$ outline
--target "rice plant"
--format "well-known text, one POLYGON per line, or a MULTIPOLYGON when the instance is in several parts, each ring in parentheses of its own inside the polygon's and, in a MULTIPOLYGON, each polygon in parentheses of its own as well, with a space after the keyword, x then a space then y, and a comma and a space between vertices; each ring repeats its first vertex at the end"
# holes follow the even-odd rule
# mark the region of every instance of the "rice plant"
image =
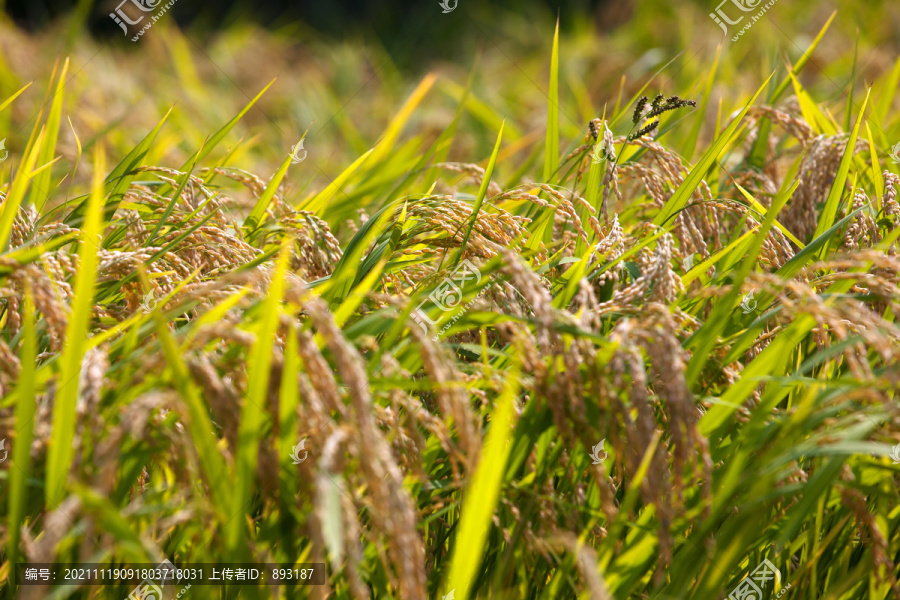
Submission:
MULTIPOLYGON (((261 81, 260 57, 289 62, 290 46, 282 35, 236 26, 201 49, 169 21, 155 22, 135 50, 100 53, 87 38, 59 59, 39 49, 51 31, 22 37, 38 58, 33 66, 0 65, 0 127, 8 134, 0 178, 0 559, 0 584, 9 598, 136 598, 134 580, 68 586, 24 579, 26 566, 43 564, 323 564, 319 584, 169 586, 172 597, 307 598, 883 599, 900 597, 899 364, 900 190, 897 101, 900 59, 875 48, 866 79, 830 45, 848 34, 831 12, 806 22, 800 8, 784 6, 808 43, 777 60, 746 38, 771 34, 758 24, 736 42, 631 78, 623 67, 585 67, 587 38, 536 18, 543 35, 511 59, 501 48, 486 49, 468 73, 439 67, 414 80, 388 65, 371 78, 359 47, 315 54, 322 67, 261 81), (249 38, 267 49, 228 54, 249 38), (296 111, 296 92, 309 84, 306 111, 296 111), (836 99, 829 82, 850 79, 836 99), (157 66, 144 74, 133 70, 141 59, 157 66)), ((671 22, 719 30, 700 8, 680 8, 671 22)), ((637 11, 627 34, 638 40, 655 27, 637 11)))

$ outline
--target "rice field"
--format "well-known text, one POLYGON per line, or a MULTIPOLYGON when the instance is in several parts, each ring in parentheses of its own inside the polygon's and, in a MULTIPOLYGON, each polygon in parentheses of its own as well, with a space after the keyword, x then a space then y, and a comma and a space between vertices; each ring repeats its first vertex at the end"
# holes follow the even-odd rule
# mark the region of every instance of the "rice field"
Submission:
POLYGON ((525 13, 462 1, 433 3, 433 17, 462 32, 456 59, 429 58, 427 44, 412 67, 375 39, 332 39, 295 23, 264 29, 245 21, 212 32, 177 26, 178 2, 157 16, 122 13, 122 26, 88 1, 34 32, 0 20, 0 587, 5 598, 249 598, 866 600, 900 598, 900 359, 900 100, 900 8, 888 2, 756 2, 765 14, 755 22, 747 5, 638 1, 614 28, 609 7, 592 14, 534 6, 525 13), (144 585, 136 575, 92 585, 43 580, 29 565, 160 565, 282 565, 280 581, 144 585), (90 36, 85 23, 96 8, 114 40, 90 36), (314 567, 311 586, 290 571, 314 567))

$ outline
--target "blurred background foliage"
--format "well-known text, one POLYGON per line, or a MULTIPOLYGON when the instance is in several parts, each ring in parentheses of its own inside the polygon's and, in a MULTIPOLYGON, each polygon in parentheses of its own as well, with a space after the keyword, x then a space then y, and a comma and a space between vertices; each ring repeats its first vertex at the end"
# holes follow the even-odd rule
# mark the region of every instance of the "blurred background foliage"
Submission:
MULTIPOLYGON (((468 135, 453 140, 449 160, 483 161, 491 150, 500 122, 506 119, 509 153, 524 153, 531 142, 544 136, 550 44, 555 18, 560 20, 560 135, 573 143, 585 135, 587 122, 629 97, 656 76, 648 91, 699 98, 723 40, 723 55, 708 103, 701 140, 708 139, 720 111, 731 112, 747 99, 728 97, 730 89, 752 90, 772 72, 798 59, 835 9, 839 15, 799 79, 817 100, 841 113, 849 99, 891 69, 900 46, 900 5, 886 0, 778 1, 748 37, 732 44, 710 18, 713 2, 653 0, 491 1, 460 0, 454 12, 443 14, 438 1, 313 3, 179 0, 136 44, 108 17, 121 1, 6 0, 0 3, 7 18, 0 25, 0 95, 7 98, 31 80, 35 82, 0 120, 12 153, 24 146, 34 111, 51 80, 47 64, 60 57, 72 57, 65 110, 87 151, 98 137, 108 136, 113 147, 133 147, 173 105, 172 126, 163 131, 164 143, 155 145, 150 162, 179 164, 271 81, 278 80, 228 137, 231 164, 259 173, 272 173, 305 132, 310 162, 286 181, 291 199, 328 185, 346 165, 375 144, 398 109, 429 71, 438 74, 434 87, 408 121, 407 130, 419 134, 410 143, 426 148, 451 122, 467 81, 473 92, 461 125, 468 135)), ((74 165, 77 146, 71 127, 60 133, 60 152, 74 165)), ((500 164, 498 177, 511 175, 500 164)))
MULTIPOLYGON (((323 194, 319 208, 324 221, 346 251, 359 223, 348 225, 358 206, 366 218, 406 194, 420 194, 438 180, 438 192, 452 192, 454 204, 465 215, 474 199, 468 173, 437 174, 426 166, 432 161, 427 149, 448 129, 455 127, 446 138, 446 160, 485 165, 504 124, 491 181, 505 190, 530 180, 548 181, 561 179, 541 176, 545 138, 557 141, 559 152, 547 152, 554 160, 567 154, 584 141, 589 119, 622 111, 625 116, 614 133, 622 136, 630 125, 628 100, 645 85, 650 96, 659 92, 699 100, 696 110, 665 114, 657 140, 692 165, 707 152, 708 166, 720 155, 709 150, 734 111, 744 107, 773 70, 779 73, 772 83, 785 81, 785 64, 795 64, 836 10, 838 16, 798 77, 801 84, 791 91, 805 91, 815 104, 848 130, 857 117, 866 88, 874 84, 868 119, 884 165, 888 150, 900 137, 900 125, 895 115, 896 78, 886 76, 898 64, 900 9, 896 2, 836 0, 831 2, 779 1, 749 34, 735 43, 723 39, 720 29, 709 17, 713 2, 675 2, 659 0, 558 4, 546 2, 487 2, 460 0, 455 11, 444 15, 436 0, 421 1, 414 4, 284 3, 204 3, 181 0, 134 44, 108 16, 119 4, 114 2, 81 1, 71 4, 40 2, 6 2, 2 10, 9 18, 0 22, 0 98, 8 98, 32 82, 0 115, 0 134, 12 158, 1 167, 20 174, 21 156, 35 125, 59 116, 59 139, 47 145, 47 156, 60 157, 42 177, 60 187, 52 189, 52 202, 59 203, 90 188, 91 164, 86 160, 101 143, 111 165, 116 164, 168 114, 168 120, 140 163, 146 165, 181 165, 271 83, 271 87, 215 148, 202 166, 232 166, 260 189, 285 163, 281 188, 276 177, 271 189, 279 188, 279 205, 290 207, 304 206, 303 199, 333 183, 357 160, 384 139, 388 140, 362 169, 342 181, 340 193, 323 194), (553 28, 558 16, 561 30, 558 57, 558 133, 553 118, 548 122, 557 92, 551 76, 553 28), (286 174, 288 152, 304 134, 309 157, 286 174), (68 57, 65 85, 54 97, 53 84, 68 57), (468 86, 470 94, 454 127, 454 119, 468 86)), ((747 491, 733 501, 746 511, 732 518, 732 500, 726 493, 716 495, 716 512, 697 529, 694 519, 702 507, 688 503, 689 513, 675 520, 673 539, 691 542, 677 553, 678 567, 668 570, 672 591, 682 597, 703 563, 704 536, 713 532, 721 538, 723 559, 707 566, 695 597, 707 598, 742 577, 738 563, 745 560, 751 569, 766 548, 777 543, 785 555, 797 555, 791 570, 804 582, 803 597, 814 598, 835 579, 857 586, 863 585, 873 564, 883 562, 883 555, 854 544, 860 534, 847 524, 852 509, 861 523, 868 513, 864 502, 853 496, 840 497, 832 483, 844 456, 854 454, 851 464, 864 484, 878 490, 863 490, 879 503, 878 518, 884 520, 890 543, 882 546, 894 555, 900 539, 895 499, 895 475, 868 454, 878 449, 884 457, 887 448, 858 445, 882 416, 873 409, 863 414, 855 404, 832 405, 841 388, 831 389, 827 383, 810 385, 804 369, 821 367, 817 375, 826 381, 839 375, 834 354, 819 355, 815 343, 794 357, 791 343, 781 342, 784 351, 767 353, 766 377, 794 364, 802 367, 784 387, 773 374, 771 401, 775 404, 796 385, 790 407, 802 408, 770 428, 765 402, 751 427, 743 428, 746 422, 730 421, 722 405, 711 409, 707 423, 714 422, 702 432, 712 440, 713 454, 726 484, 744 477, 747 491), (786 465, 806 453, 801 465, 817 475, 801 504, 794 502, 800 480, 790 481, 774 495, 768 483, 786 465), (713 430, 726 422, 737 429, 722 436, 713 430), (776 494, 784 495, 784 504, 771 502, 776 494), (825 421, 840 411, 842 422, 825 421), (815 493, 822 494, 818 507, 806 506, 817 501, 815 493), (871 414, 871 424, 855 422, 871 414), (818 455, 829 461, 823 470, 818 455), (740 440, 742 447, 736 451, 733 440, 740 440), (814 403, 818 412, 808 410, 814 403)), ((579 523, 565 525, 570 533, 591 530, 601 522, 599 497, 593 490, 587 499, 580 489, 600 490, 583 473, 589 468, 586 453, 572 452, 577 458, 569 465, 557 464, 558 456, 576 446, 555 445, 550 413, 533 412, 519 429, 518 466, 509 473, 517 478, 503 490, 503 500, 511 509, 525 506, 525 513, 504 513, 505 523, 529 526, 543 513, 547 522, 577 516, 579 523), (537 439, 540 443, 538 476, 518 474, 537 439), (567 469, 580 474, 568 478, 567 469), (590 511, 578 512, 585 503, 590 511)), ((614 526, 605 545, 598 544, 604 569, 610 565, 611 583, 624 596, 632 589, 654 589, 658 585, 639 580, 650 577, 650 563, 656 560, 652 533, 655 509, 644 511, 640 523, 625 510, 621 519, 607 521, 614 526), (633 553, 620 552, 619 539, 634 542, 633 553)), ((549 552, 534 545, 512 545, 504 551, 497 531, 488 562, 499 567, 487 569, 482 584, 486 590, 492 582, 502 583, 509 569, 516 569, 521 587, 541 584, 533 565, 540 564, 545 578, 565 560, 564 568, 553 571, 554 582, 544 597, 553 597, 575 570, 573 553, 556 562, 527 560, 549 552)), ((423 515, 429 543, 441 549, 455 527, 440 520, 438 502, 455 510, 460 496, 447 498, 462 488, 446 489, 442 484, 429 487, 415 483, 411 493, 423 515)), ((238 232, 241 209, 253 204, 254 197, 242 185, 226 178, 209 176, 210 187, 230 198, 223 211, 237 210, 221 223, 221 238, 247 249, 238 232)), ((635 249, 649 242, 646 216, 653 205, 641 193, 616 206, 635 249)), ((183 545, 198 553, 219 547, 211 542, 222 521, 211 519, 193 523, 169 541, 172 547, 183 545), (210 544, 187 544, 189 535, 208 536, 210 544)), ((707 393, 748 394, 755 381, 738 388, 720 377, 712 360, 687 399, 707 393)), ((361 347, 375 339, 367 330, 368 323, 387 324, 379 315, 363 314, 368 321, 349 321, 346 336, 361 347)), ((275 521, 276 511, 271 511, 258 540, 289 549, 296 539, 281 540, 282 523, 275 521)), ((776 180, 785 179, 784 164, 799 163, 796 146, 782 145, 770 163, 776 180)), ((554 304, 543 308, 548 311, 570 303, 574 288, 565 276, 556 282, 554 304)), ((724 345, 718 343, 717 317, 708 319, 714 327, 703 328, 711 347, 724 353, 737 338, 726 334, 724 345)), ((446 466, 435 458, 438 445, 432 442, 427 457, 430 478, 447 480, 446 466)), ((738 162, 751 146, 747 129, 721 161, 738 162)), ((102 281, 110 305, 127 303, 116 287, 118 272, 102 281)), ((410 372, 417 371, 420 351, 411 335, 403 341, 410 372)), ((483 377, 491 398, 480 404, 472 423, 487 422, 495 380, 483 377)), ((163 465, 174 461, 168 443, 157 430, 158 442, 153 451, 163 465)), ((111 410, 128 405, 133 388, 123 383, 124 394, 109 392, 111 410)), ((178 509, 177 501, 169 504, 171 489, 154 488, 152 492, 165 501, 147 502, 149 506, 178 509)), ((340 275, 353 283, 363 261, 348 259, 340 275)), ((393 240, 379 246, 387 259, 415 248, 420 242, 409 236, 407 248, 384 250, 393 240)), ((876 389, 872 378, 843 378, 861 391, 876 389)), ((636 499, 630 470, 627 485, 619 486, 620 501, 636 499)), ((151 513, 141 513, 138 531, 155 526, 161 520, 151 513)), ((853 173, 862 173, 864 183, 877 180, 878 169, 866 164, 853 173)), ((128 501, 130 480, 123 476, 117 499, 123 507, 128 501)), ((257 305, 248 313, 255 328, 257 315, 272 315, 269 305, 257 305)), ((81 294, 81 312, 84 324, 91 313, 90 295, 81 294)), ((366 566, 378 564, 376 544, 366 547, 366 566)), ((701 310, 693 297, 678 300, 680 310, 701 310)), ((205 494, 196 494, 191 505, 202 512, 209 503, 205 494)), ((679 372, 678 364, 653 360, 663 373, 679 372)), ((232 350, 223 354, 221 372, 232 373, 232 350)), ((659 244, 660 264, 675 262, 675 256, 659 244)), ((368 581, 386 589, 381 572, 374 567, 368 581)), ((731 275, 724 267, 714 286, 727 286, 731 275)), ((769 105, 774 84, 769 86, 756 104, 769 105)), ((715 191, 730 194, 726 181, 711 181, 715 191)), ((395 390, 397 378, 382 379, 383 390, 395 390)), ((101 514, 115 514, 96 500, 94 509, 101 514)), ((808 262, 814 257, 809 250, 792 265, 808 262)), ((609 353, 585 364, 608 364, 609 353)), ((668 502, 671 490, 661 483, 657 488, 668 502)), ((534 230, 532 240, 538 242, 549 229, 534 230)), ((446 570, 446 557, 436 556, 435 565, 446 570)), ((673 329, 660 320, 649 325, 662 330, 673 329)), ((136 322, 134 340, 146 339, 136 322)), ((353 245, 360 253, 372 239, 353 245)), ((438 572, 428 590, 437 593, 438 572)), ((143 214, 165 221, 160 211, 143 214)), ((609 336, 611 322, 597 328, 609 336)), ((322 239, 322 225, 309 240, 322 239)), ((130 359, 143 365, 143 356, 135 353, 130 359)), ((444 200, 427 210, 446 209, 444 200)), ((636 285, 641 270, 629 272, 636 285)), ((731 252, 718 260, 731 265, 731 252)), ((297 506, 296 515, 309 514, 305 507, 297 506)), ((517 589, 511 597, 530 597, 517 589)), ((722 237, 741 230, 725 228, 722 237)), ((172 236, 179 234, 175 226, 167 225, 172 236)), ((887 389, 887 376, 876 381, 887 389)), ((549 354, 551 364, 557 364, 558 355, 549 354)), ((601 438, 599 433, 590 440, 591 447, 601 438)), ((827 598, 842 597, 840 588, 827 598)), ((172 276, 171 286, 185 282, 172 276)), ((151 200, 145 195, 134 207, 151 200)), ((648 351, 666 347, 653 343, 648 351)), ((262 398, 265 385, 255 388, 262 398)), ((211 249, 219 241, 205 241, 211 249)), ((95 163, 93 170, 107 173, 95 163)), ((159 321, 160 335, 167 330, 159 321)), ((537 387, 552 389, 542 381, 537 387)), ((689 190, 680 196, 687 202, 689 190)), ((265 246, 265 237, 255 239, 265 246)), ((822 168, 822 180, 829 174, 822 168)))

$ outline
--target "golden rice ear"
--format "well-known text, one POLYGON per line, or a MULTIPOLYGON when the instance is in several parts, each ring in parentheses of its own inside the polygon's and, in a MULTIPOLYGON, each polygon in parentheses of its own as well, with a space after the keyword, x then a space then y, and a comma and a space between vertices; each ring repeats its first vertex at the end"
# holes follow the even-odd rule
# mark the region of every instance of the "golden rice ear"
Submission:
MULTIPOLYGON (((586 32, 545 39, 541 56, 527 44, 488 44, 465 89, 452 65, 427 73, 403 106, 391 106, 410 82, 375 50, 305 46, 244 28, 215 36, 208 56, 176 27, 155 27, 141 49, 92 62, 90 43, 66 38, 83 71, 71 82, 60 58, 45 98, 19 90, 0 105, 0 318, 0 474, 5 548, 10 565, 104 555, 127 564, 173 552, 172 562, 305 561, 326 565, 327 581, 300 594, 323 598, 724 598, 758 563, 781 571, 763 595, 896 597, 899 538, 893 517, 897 497, 900 276, 900 142, 894 138, 900 61, 878 49, 872 61, 831 60, 846 43, 816 52, 815 89, 800 86, 800 73, 827 28, 785 68, 762 106, 757 65, 769 64, 765 30, 753 30, 761 43, 720 47, 710 70, 706 50, 678 55, 651 77, 648 67, 682 37, 717 35, 719 27, 686 3, 659 2, 636 31, 659 49, 586 32), (253 113, 240 92, 281 61, 283 75, 253 113), (838 121, 866 114, 868 138, 850 147, 838 121), (645 83, 698 94, 707 110, 688 115, 694 102, 637 88, 645 83), (335 117, 307 140, 292 121, 307 113, 335 117), (117 167, 81 163, 82 141, 117 158, 117 167), (858 110, 857 74, 874 83, 871 108, 858 110), (154 113, 175 90, 182 99, 166 121, 154 113), (453 277, 461 267, 478 274, 468 288, 453 277), (232 102, 245 107, 236 117, 222 113, 232 102), (71 127, 56 134, 64 107, 71 127), (850 84, 832 96, 829 79, 850 84)), ((12 92, 57 46, 58 29, 25 36, 13 33, 0 84, 12 92)), ((428 0, 435 18, 474 24, 480 13, 469 0, 428 0)), ((890 31, 885 26, 860 29, 867 52, 890 31)), ((782 16, 817 20, 805 7, 782 5, 782 16)), ((859 2, 854 17, 883 18, 884 12, 859 2)), ((600 10, 632 10, 634 3, 608 0, 600 10)))

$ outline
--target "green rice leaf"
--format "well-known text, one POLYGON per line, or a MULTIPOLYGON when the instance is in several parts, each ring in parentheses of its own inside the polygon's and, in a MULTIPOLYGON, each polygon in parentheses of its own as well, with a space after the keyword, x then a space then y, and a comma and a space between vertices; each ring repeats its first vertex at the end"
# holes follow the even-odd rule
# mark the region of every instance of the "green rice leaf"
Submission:
POLYGON ((456 590, 456 600, 468 600, 472 595, 471 584, 482 558, 492 519, 498 501, 510 447, 508 441, 514 432, 514 401, 518 388, 517 378, 514 371, 506 380, 503 391, 492 414, 491 423, 482 452, 481 459, 467 488, 460 513, 460 522, 454 542, 450 570, 445 586, 446 590, 456 590))
POLYGON ((37 143, 31 150, 24 163, 16 173, 0 211, 0 253, 7 250, 14 220, 25 196, 33 176, 33 171, 44 135, 43 129, 38 137, 37 143))
POLYGON ((33 82, 30 82, 24 86, 17 91, 1 103, 0 104, 0 112, 2 112, 19 96, 29 87, 31 86, 33 82))
POLYGON ((253 208, 244 221, 244 227, 250 234, 257 228, 263 219, 266 210, 293 160, 293 156, 288 156, 282 163, 279 169, 273 176, 260 196, 257 200, 253 208))
POLYGON ((495 145, 484 174, 483 180, 474 204, 471 217, 468 224, 454 265, 458 265, 463 256, 472 231, 477 220, 478 214, 482 207, 493 173, 502 140, 503 132, 503 125, 502 123, 495 145))
MULTIPOLYGON (((8 500, 8 535, 6 556, 11 565, 17 563, 20 556, 19 550, 20 532, 26 517, 28 490, 28 481, 31 477, 31 448, 34 435, 34 420, 37 407, 35 380, 35 373, 37 361, 34 296, 30 282, 25 280, 25 301, 23 325, 24 333, 21 357, 21 368, 15 414, 16 436, 12 453, 12 461, 9 473, 10 488, 8 500)), ((15 586, 16 569, 10 569, 10 585, 15 586)))
MULTIPOLYGON (((43 165, 51 162, 55 153, 59 130, 64 96, 65 79, 68 71, 69 61, 67 57, 64 63, 58 79, 45 129, 46 134, 41 143, 37 163, 43 165)), ((47 169, 35 176, 32 185, 32 191, 33 203, 40 215, 43 211, 45 203, 52 191, 51 186, 51 170, 47 169)))
POLYGON ((85 222, 79 237, 79 267, 75 279, 72 311, 66 329, 65 346, 62 353, 57 392, 52 409, 52 434, 48 449, 45 493, 47 503, 53 507, 64 500, 66 480, 75 452, 73 445, 76 423, 76 407, 80 383, 81 366, 87 346, 86 341, 88 337, 93 310, 99 244, 103 227, 102 217, 104 156, 99 146, 95 151, 93 163, 94 177, 91 193, 86 208, 85 222))
POLYGON ((543 181, 551 184, 551 179, 556 176, 559 169, 559 76, 559 19, 557 19, 552 48, 549 85, 548 92, 548 104, 543 181))
MULTIPOLYGON (((871 91, 870 88, 862 105, 859 116, 848 141, 840 164, 816 227, 813 237, 818 238, 831 227, 838 215, 838 205, 843 195, 850 168, 854 155, 860 127, 864 119, 866 109, 871 91)), ((825 243, 818 256, 823 259, 829 245, 825 243)))
POLYGON ((286 243, 282 248, 272 277, 258 329, 257 338, 251 350, 246 397, 242 405, 237 445, 235 452, 236 480, 231 497, 231 512, 234 518, 230 521, 226 532, 227 544, 230 553, 238 560, 247 552, 248 540, 245 532, 246 522, 243 516, 247 511, 254 485, 260 441, 263 437, 266 421, 271 419, 266 410, 270 372, 273 358, 273 341, 278 326, 284 289, 284 281, 290 255, 290 244, 286 243))

